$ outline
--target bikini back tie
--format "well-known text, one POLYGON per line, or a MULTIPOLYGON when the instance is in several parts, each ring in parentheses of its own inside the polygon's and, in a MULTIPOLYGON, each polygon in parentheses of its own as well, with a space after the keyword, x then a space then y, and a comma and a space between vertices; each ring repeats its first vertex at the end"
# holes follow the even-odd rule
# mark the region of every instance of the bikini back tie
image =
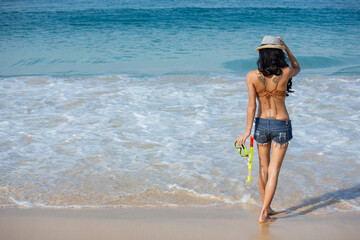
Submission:
MULTIPOLYGON (((280 82, 282 75, 281 73, 280 78, 277 82, 275 87, 274 90, 270 91, 267 90, 265 84, 265 88, 260 91, 257 94, 259 99, 260 98, 266 97, 267 98, 270 109, 271 109, 270 101, 270 97, 272 97, 275 108, 275 114, 277 114, 276 104, 274 98, 280 99, 280 97, 285 97, 286 95, 286 91, 281 91, 277 90, 278 84, 280 82)), ((265 80, 263 76, 260 74, 259 74, 261 78, 265 80)))

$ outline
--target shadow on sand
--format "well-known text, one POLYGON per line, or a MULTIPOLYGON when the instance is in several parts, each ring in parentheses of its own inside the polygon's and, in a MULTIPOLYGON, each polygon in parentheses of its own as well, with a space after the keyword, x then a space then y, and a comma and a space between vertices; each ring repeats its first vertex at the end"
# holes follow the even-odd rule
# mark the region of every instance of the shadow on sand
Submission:
POLYGON ((293 217, 310 213, 318 209, 326 207, 337 203, 341 201, 341 200, 345 200, 354 199, 360 196, 360 183, 350 188, 337 190, 337 191, 330 192, 320 196, 308 199, 301 203, 295 206, 289 208, 284 211, 279 212, 279 214, 284 213, 286 215, 278 218, 286 218, 293 217), (300 212, 296 210, 301 209, 300 212))

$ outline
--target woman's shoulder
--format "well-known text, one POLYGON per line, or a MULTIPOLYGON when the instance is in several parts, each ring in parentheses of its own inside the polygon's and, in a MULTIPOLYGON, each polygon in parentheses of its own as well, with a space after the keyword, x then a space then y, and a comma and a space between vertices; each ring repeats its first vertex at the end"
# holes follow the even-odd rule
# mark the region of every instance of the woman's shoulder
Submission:
POLYGON ((258 74, 259 74, 258 70, 252 70, 254 71, 249 71, 247 74, 247 75, 246 79, 248 83, 254 83, 254 80, 257 79, 258 74))
POLYGON ((259 71, 257 70, 252 70, 254 71, 249 71, 247 74, 248 79, 250 76, 250 78, 257 77, 259 73, 259 71))
POLYGON ((300 68, 286 67, 282 69, 283 73, 283 74, 288 75, 289 78, 294 77, 300 72, 300 68))
POLYGON ((286 67, 282 68, 282 75, 288 78, 291 77, 291 73, 292 71, 291 67, 286 67))
POLYGON ((283 73, 287 73, 291 72, 291 67, 287 66, 287 67, 282 68, 283 73))

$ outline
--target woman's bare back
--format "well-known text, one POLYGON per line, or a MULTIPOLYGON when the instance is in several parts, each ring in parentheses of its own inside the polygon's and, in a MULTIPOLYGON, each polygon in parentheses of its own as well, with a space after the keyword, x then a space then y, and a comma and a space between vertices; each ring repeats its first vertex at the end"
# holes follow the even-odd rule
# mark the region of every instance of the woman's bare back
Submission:
POLYGON ((282 120, 288 120, 289 116, 285 104, 285 99, 288 81, 290 77, 290 68, 287 67, 282 69, 282 74, 278 76, 274 75, 266 77, 262 74, 258 70, 252 71, 252 77, 251 79, 256 91, 257 97, 259 104, 258 112, 257 113, 257 117, 264 118, 272 118, 282 120))

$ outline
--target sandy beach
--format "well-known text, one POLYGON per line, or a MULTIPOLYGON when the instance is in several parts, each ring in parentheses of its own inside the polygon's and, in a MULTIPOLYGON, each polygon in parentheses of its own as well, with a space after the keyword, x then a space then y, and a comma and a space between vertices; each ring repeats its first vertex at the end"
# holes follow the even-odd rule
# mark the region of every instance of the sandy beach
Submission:
POLYGON ((46 239, 78 239, 124 239, 128 240, 135 239, 247 239, 339 239, 345 240, 358 239, 360 232, 358 225, 360 218, 360 213, 338 213, 323 215, 316 215, 308 214, 304 215, 284 213, 279 214, 276 222, 265 224, 258 224, 257 219, 258 209, 251 207, 244 208, 236 206, 225 207, 190 208, 186 207, 174 208, 114 208, 80 209, 14 208, 0 208, 0 239, 14 240, 19 239, 35 239, 39 240, 46 239))

